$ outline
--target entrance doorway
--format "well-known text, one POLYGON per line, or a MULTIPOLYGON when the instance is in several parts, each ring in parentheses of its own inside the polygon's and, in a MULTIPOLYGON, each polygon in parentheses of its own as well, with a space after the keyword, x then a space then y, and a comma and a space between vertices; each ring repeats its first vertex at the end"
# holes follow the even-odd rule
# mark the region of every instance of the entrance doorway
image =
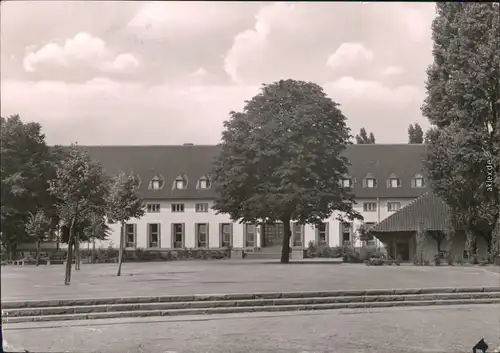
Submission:
POLYGON ((284 225, 281 223, 267 223, 262 225, 262 242, 261 246, 264 247, 281 246, 283 242, 284 232, 284 225))
POLYGON ((395 245, 395 258, 396 260, 399 256, 401 260, 402 261, 410 261, 410 245, 409 241, 397 241, 395 245))

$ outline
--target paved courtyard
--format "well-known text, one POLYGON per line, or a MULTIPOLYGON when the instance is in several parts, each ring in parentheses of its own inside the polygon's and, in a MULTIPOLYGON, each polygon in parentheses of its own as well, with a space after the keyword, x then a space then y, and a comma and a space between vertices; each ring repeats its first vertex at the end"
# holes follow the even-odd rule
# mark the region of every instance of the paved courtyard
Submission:
POLYGON ((286 265, 261 261, 241 260, 224 260, 222 261, 200 261, 145 263, 124 263, 122 277, 116 277, 117 264, 82 265, 81 270, 72 272, 72 282, 70 286, 63 286, 64 266, 60 265, 46 266, 2 267, 1 280, 2 300, 29 300, 129 296, 148 296, 190 294, 297 291, 392 288, 449 287, 500 286, 500 274, 487 267, 419 267, 409 266, 371 267, 355 264, 328 264, 316 263, 290 264, 286 265))
POLYGON ((332 352, 355 353, 448 353, 471 352, 474 344, 483 336, 492 350, 499 345, 498 306, 488 305, 475 305, 458 307, 400 308, 364 310, 342 310, 307 313, 276 313, 175 318, 158 318, 84 321, 80 322, 9 324, 4 329, 5 338, 15 349, 25 348, 34 352, 89 352, 112 353, 159 353, 163 352, 194 353, 202 352, 207 353, 317 353, 332 352))

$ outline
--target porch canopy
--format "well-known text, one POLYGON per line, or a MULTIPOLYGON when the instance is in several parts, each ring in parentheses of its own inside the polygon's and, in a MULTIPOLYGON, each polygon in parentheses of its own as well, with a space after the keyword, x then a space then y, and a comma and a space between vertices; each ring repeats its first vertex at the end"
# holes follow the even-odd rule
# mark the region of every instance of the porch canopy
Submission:
POLYGON ((447 220, 450 210, 448 205, 440 198, 431 192, 427 192, 406 206, 396 212, 376 225, 370 228, 369 232, 375 236, 382 233, 405 232, 414 232, 419 230, 419 228, 428 231, 446 231, 447 225, 447 220))
POLYGON ((386 247, 389 255, 395 258, 400 257, 405 261, 409 261, 414 256, 416 248, 415 234, 420 229, 431 235, 442 235, 447 229, 447 221, 449 214, 449 207, 443 200, 431 192, 427 192, 409 204, 382 221, 376 225, 369 229, 369 233, 381 241, 386 247))

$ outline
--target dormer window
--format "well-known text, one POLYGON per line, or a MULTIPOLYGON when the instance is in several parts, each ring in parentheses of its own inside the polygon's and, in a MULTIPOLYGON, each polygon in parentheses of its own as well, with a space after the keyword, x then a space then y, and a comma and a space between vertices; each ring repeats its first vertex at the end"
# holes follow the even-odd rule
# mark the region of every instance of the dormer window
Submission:
POLYGON ((181 175, 176 178, 174 182, 174 189, 181 190, 186 189, 187 187, 187 182, 188 182, 186 177, 181 175))
POLYGON ((340 180, 340 184, 342 188, 351 188, 353 184, 351 178, 350 178, 347 177, 340 180))
POLYGON ((202 176, 198 181, 198 188, 201 189, 209 189, 211 187, 211 183, 209 178, 205 176, 202 176))
POLYGON ((396 175, 392 174, 391 174, 388 179, 387 182, 387 187, 390 188, 397 188, 401 187, 401 181, 396 175))
POLYGON ((417 175, 416 174, 412 180, 412 187, 415 188, 421 188, 425 187, 424 178, 422 175, 418 174, 417 175))
POLYGON ((158 176, 153 177, 149 184, 149 189, 156 190, 162 189, 163 187, 164 181, 162 177, 158 175, 158 176))
POLYGON ((377 186, 377 181, 376 179, 373 175, 369 174, 364 178, 363 183, 363 187, 366 188, 376 188, 377 186))
POLYGON ((142 181, 139 175, 135 174, 131 174, 131 177, 134 179, 135 183, 135 187, 136 189, 139 188, 142 183, 142 181))

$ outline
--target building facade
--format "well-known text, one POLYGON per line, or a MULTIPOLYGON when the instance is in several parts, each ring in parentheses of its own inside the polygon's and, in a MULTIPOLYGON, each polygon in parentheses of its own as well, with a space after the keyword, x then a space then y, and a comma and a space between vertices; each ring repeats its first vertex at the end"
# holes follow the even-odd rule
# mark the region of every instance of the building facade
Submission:
MULTIPOLYGON (((134 175, 139 182, 138 192, 145 202, 146 214, 139 219, 131 219, 125 227, 126 248, 161 249, 186 248, 220 248, 229 246, 235 249, 251 250, 281 246, 284 228, 279 224, 243 224, 231 221, 228 215, 216 213, 212 208, 216 195, 212 187, 210 177, 214 159, 218 153, 218 146, 199 146, 190 144, 179 146, 90 146, 86 147, 93 158, 100 161, 106 173, 112 175, 120 171, 134 175)), ((364 222, 368 228, 380 222, 428 191, 422 168, 422 159, 425 153, 425 145, 412 144, 376 145, 350 145, 344 153, 350 162, 349 173, 341 183, 341 187, 351 188, 356 198, 355 209, 364 216, 364 220, 342 225, 334 214, 320 225, 292 225, 291 245, 296 249, 306 248, 310 242, 320 245, 335 246, 357 241, 357 231, 364 222)), ((108 240, 96 245, 119 247, 120 224, 110 224, 112 232, 108 240)))

